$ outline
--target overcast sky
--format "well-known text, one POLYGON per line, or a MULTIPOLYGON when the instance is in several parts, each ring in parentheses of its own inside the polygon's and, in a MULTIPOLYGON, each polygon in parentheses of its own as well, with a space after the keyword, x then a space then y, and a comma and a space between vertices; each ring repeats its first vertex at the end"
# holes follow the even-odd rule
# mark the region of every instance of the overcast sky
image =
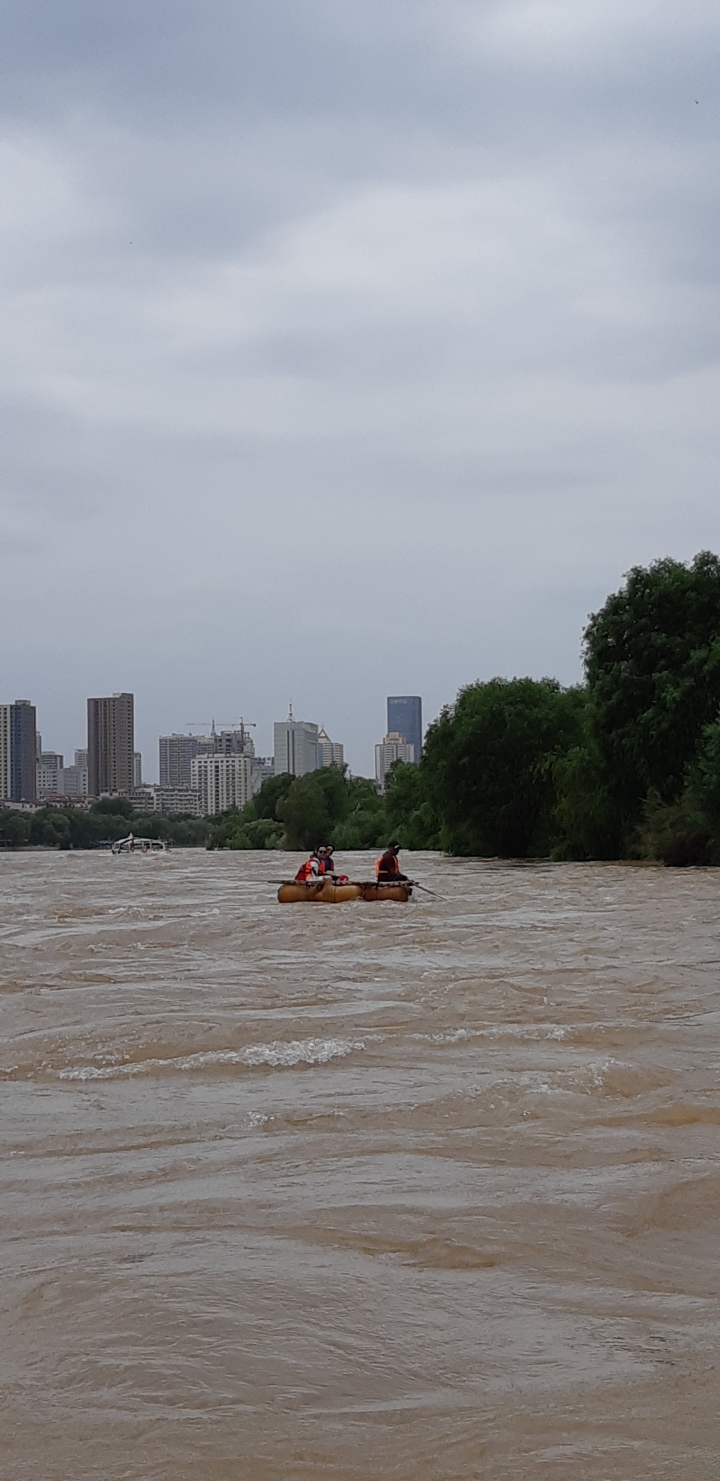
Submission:
POLYGON ((496 0, 5 0, 0 50, 2 278, 0 311, 3 459, 0 499, 0 700, 33 699, 46 749, 84 745, 86 695, 132 689, 146 777, 157 777, 157 734, 211 719, 257 721, 257 750, 272 751, 272 721, 288 713, 323 723, 358 773, 371 773, 388 693, 422 693, 426 722, 466 683, 500 674, 579 680, 582 626, 631 565, 720 547, 718 159, 720 7, 709 0, 496 0))

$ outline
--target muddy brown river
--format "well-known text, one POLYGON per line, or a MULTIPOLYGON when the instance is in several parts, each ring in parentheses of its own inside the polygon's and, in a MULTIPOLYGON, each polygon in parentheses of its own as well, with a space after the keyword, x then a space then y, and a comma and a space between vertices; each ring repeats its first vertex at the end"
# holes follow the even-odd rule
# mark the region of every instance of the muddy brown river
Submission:
MULTIPOLYGON (((506 865, 414 855, 410 871, 445 899, 419 894, 410 904, 278 905, 270 879, 296 867, 296 856, 188 851, 156 857, 92 853, 0 855, 2 1186, 2 1298, 0 1472, 4 1481, 352 1481, 716 1481, 720 1472, 719 1278, 720 1240, 720 873, 593 865, 506 865)), ((350 872, 367 877, 372 855, 354 856, 350 872)))

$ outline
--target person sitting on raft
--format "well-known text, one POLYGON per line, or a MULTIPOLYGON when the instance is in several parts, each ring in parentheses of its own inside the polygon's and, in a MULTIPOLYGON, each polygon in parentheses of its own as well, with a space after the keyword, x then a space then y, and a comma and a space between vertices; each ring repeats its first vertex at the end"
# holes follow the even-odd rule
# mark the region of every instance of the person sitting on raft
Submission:
POLYGON ((325 870, 321 870, 320 850, 315 850, 311 855, 307 861, 303 864, 297 872, 295 878, 296 882, 309 882, 319 877, 321 873, 325 873, 325 870))
POLYGON ((397 841, 391 841, 376 863, 376 875, 378 883, 393 883, 406 882, 409 877, 400 872, 399 863, 397 855, 401 846, 397 841))
POLYGON ((348 883, 349 877, 344 874, 340 874, 336 873, 332 845, 327 845, 318 850, 319 854, 324 855, 324 859, 321 859, 321 872, 332 875, 333 881, 337 884, 341 884, 348 883))

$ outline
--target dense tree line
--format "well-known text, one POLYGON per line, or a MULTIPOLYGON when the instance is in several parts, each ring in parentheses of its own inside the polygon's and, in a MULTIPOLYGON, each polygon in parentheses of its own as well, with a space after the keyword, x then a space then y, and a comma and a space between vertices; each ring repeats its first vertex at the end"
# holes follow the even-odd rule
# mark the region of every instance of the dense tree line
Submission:
POLYGON ((382 799, 368 781, 347 781, 333 770, 298 779, 275 777, 243 813, 226 817, 211 831, 211 847, 311 847, 324 840, 346 849, 379 845, 394 834, 405 847, 439 849, 458 855, 584 859, 660 858, 668 863, 720 863, 720 560, 706 551, 687 564, 667 559, 631 570, 623 585, 590 619, 584 635, 585 684, 565 689, 554 679, 499 679, 468 685, 429 728, 420 765, 395 764, 382 799))
POLYGON ((387 801, 388 814, 401 841, 416 847, 438 847, 460 855, 601 859, 656 858, 672 864, 720 863, 720 560, 705 551, 688 564, 667 559, 630 572, 624 584, 590 620, 584 635, 585 685, 563 690, 554 680, 500 679, 468 686, 429 728, 420 767, 394 769, 387 801))
POLYGON ((129 832, 222 849, 310 849, 325 841, 342 850, 381 846, 393 835, 406 847, 444 850, 457 855, 583 859, 657 858, 672 864, 720 864, 720 560, 705 551, 688 564, 668 559, 631 570, 623 585, 590 620, 584 634, 585 684, 563 689, 555 679, 497 679, 467 685, 429 728, 420 765, 395 764, 382 798, 372 782, 327 768, 297 779, 284 774, 269 779, 246 807, 212 820, 136 816, 124 799, 103 799, 88 812, 50 808, 34 814, 0 813, 0 843, 88 848, 129 832))
POLYGON ((335 848, 349 850, 384 845, 388 826, 385 799, 379 795, 373 782, 363 778, 348 778, 337 768, 330 766, 298 778, 283 774, 267 779, 260 791, 243 810, 227 812, 211 827, 208 848, 250 849, 265 848, 312 849, 323 843, 332 843, 335 848))
POLYGON ((82 849, 102 847, 133 832, 136 836, 162 839, 180 846, 205 844, 208 833, 208 822, 191 816, 144 815, 135 813, 130 800, 120 797, 101 798, 88 810, 52 806, 39 809, 35 813, 0 810, 0 846, 12 848, 39 846, 63 849, 78 848, 82 849))

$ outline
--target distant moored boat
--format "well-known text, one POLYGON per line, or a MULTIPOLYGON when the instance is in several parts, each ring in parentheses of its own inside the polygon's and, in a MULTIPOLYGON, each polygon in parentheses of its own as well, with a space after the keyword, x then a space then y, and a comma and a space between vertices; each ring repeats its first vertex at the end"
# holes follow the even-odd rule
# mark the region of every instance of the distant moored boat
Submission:
POLYGON ((111 851, 114 855, 136 853, 142 854, 167 852, 167 843, 161 839, 137 837, 131 833, 126 838, 115 841, 112 845, 111 851))

